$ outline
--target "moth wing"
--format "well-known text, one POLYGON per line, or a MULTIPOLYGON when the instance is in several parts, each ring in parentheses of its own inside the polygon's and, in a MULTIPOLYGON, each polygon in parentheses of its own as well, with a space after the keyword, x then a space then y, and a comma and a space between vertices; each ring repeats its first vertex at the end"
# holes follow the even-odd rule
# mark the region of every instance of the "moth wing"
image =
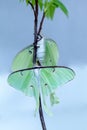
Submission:
POLYGON ((16 71, 22 69, 33 67, 33 45, 31 45, 27 47, 18 53, 15 57, 12 63, 12 71, 16 71))
POLYGON ((59 54, 58 46, 57 46, 56 42, 51 39, 45 39, 45 50, 46 48, 45 52, 44 65, 47 66, 51 66, 52 65, 53 66, 58 64, 59 54))
MULTIPOLYGON (((12 63, 12 71, 16 71, 22 69, 29 68, 33 67, 33 44, 29 46, 24 49, 17 54, 14 59, 12 63)), ((57 62, 59 57, 59 53, 57 45, 53 40, 49 39, 46 39, 44 40, 45 44, 44 42, 45 46, 45 54, 42 62, 41 63, 42 66, 44 66, 57 65, 57 62)), ((36 60, 41 60, 39 58, 36 60)))
POLYGON ((56 67, 52 68, 54 67, 48 68, 42 68, 40 72, 41 78, 42 87, 41 85, 44 94, 47 95, 49 94, 47 93, 53 93, 56 88, 62 85, 63 85, 73 79, 75 75, 74 71, 72 69, 65 67, 63 67, 59 66, 61 67, 56 67))
POLYGON ((13 73, 9 75, 8 80, 9 85, 10 85, 14 88, 23 92, 24 94, 25 92, 25 95, 31 96, 35 96, 37 99, 39 95, 38 85, 37 87, 36 76, 35 78, 33 70, 28 70, 30 71, 23 71, 13 72, 13 73))

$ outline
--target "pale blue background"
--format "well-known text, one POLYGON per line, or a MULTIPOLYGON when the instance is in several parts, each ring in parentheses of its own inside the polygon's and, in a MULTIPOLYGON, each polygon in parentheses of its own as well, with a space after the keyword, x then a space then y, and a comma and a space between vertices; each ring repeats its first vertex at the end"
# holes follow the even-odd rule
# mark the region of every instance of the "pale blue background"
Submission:
MULTIPOLYGON (((71 1, 67 0, 63 0, 69 11, 69 19, 59 10, 56 11, 55 17, 53 21, 45 20, 43 32, 44 36, 54 39, 58 44, 60 52, 60 56, 59 65, 65 65, 70 67, 74 69, 76 73, 76 77, 73 81, 58 89, 57 93, 60 100, 60 104, 51 108, 54 114, 51 118, 45 114, 45 118, 48 130, 54 130, 52 129, 61 130, 87 130, 87 82, 87 27, 87 0, 75 0, 71 1)), ((35 119, 33 115, 35 104, 34 99, 27 97, 22 93, 17 91, 10 87, 7 83, 7 77, 10 72, 10 68, 12 60, 18 51, 25 47, 33 42, 33 17, 31 9, 23 3, 19 3, 18 0, 4 0, 0 2, 0 80, 0 118, 0 130, 23 130, 27 129, 34 130, 41 130, 38 114, 35 119)))

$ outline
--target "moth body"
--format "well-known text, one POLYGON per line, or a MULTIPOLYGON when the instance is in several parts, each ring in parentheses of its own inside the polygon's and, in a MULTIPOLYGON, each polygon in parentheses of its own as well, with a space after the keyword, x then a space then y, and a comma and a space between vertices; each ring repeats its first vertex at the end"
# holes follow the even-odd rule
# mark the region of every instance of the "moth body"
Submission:
POLYGON ((43 38, 38 42, 37 46, 38 50, 37 48, 37 57, 41 63, 42 62, 43 62, 45 54, 45 49, 44 38, 43 38))

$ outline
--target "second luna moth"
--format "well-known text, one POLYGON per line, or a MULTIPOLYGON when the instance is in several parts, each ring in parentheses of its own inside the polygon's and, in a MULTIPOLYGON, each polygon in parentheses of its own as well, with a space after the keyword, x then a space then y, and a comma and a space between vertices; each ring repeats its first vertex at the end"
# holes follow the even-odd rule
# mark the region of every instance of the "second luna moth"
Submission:
MULTIPOLYGON (((8 79, 8 83, 13 87, 23 92, 27 95, 30 96, 34 96, 36 101, 36 105, 38 109, 39 105, 39 95, 43 95, 42 96, 44 107, 45 109, 46 107, 45 97, 48 95, 50 95, 50 100, 52 105, 53 104, 58 103, 58 99, 55 96, 55 92, 54 90, 58 87, 68 82, 74 78, 75 74, 73 70, 67 67, 61 66, 45 66, 43 67, 36 67, 25 69, 19 70, 14 72, 9 75, 8 79)), ((47 110, 46 108, 45 111, 47 110)))
MULTIPOLYGON (((58 48, 56 42, 51 39, 43 38, 37 43, 37 49, 38 47, 37 52, 37 57, 36 61, 37 61, 36 65, 38 62, 39 61, 42 66, 52 66, 57 65, 58 60, 59 56, 59 53, 58 48)), ((33 54, 34 48, 33 44, 29 46, 24 49, 17 54, 13 61, 12 66, 12 71, 15 71, 21 69, 29 68, 33 67, 33 54)))

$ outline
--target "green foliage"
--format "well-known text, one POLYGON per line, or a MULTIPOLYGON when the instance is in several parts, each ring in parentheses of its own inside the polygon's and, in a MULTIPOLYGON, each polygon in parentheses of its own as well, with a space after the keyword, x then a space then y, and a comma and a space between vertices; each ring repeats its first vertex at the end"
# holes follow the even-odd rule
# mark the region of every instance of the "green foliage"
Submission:
POLYGON ((43 1, 44 0, 38 0, 38 3, 41 10, 43 9, 43 4, 44 6, 43 1))
MULTIPOLYGON (((31 3, 34 7, 35 5, 35 0, 26 0, 26 4, 29 5, 31 3)), ((41 10, 42 10, 43 6, 43 0, 38 0, 38 4, 41 10)))
POLYGON ((56 7, 53 3, 53 0, 49 1, 51 2, 46 2, 44 8, 45 16, 48 18, 53 19, 53 18, 55 11, 56 7))
POLYGON ((53 3, 56 7, 57 9, 59 7, 63 12, 64 14, 68 16, 68 11, 64 4, 60 1, 58 0, 53 0, 53 3))
POLYGON ((46 2, 48 1, 45 1, 44 8, 45 13, 47 18, 49 18, 53 19, 56 8, 60 8, 65 14, 66 15, 68 15, 68 11, 66 7, 65 7, 63 3, 58 0, 49 0, 51 1, 46 2))
MULTIPOLYGON (((68 11, 64 4, 60 1, 58 0, 38 0, 38 3, 40 10, 44 12, 45 13, 45 17, 47 17, 49 19, 53 19, 55 12, 56 9, 59 8, 60 8, 63 13, 67 16, 68 16, 68 11)), ((26 0, 26 4, 29 5, 31 3, 33 6, 34 8, 35 4, 35 0, 26 0)), ((20 0, 22 1, 24 0, 20 0)))

